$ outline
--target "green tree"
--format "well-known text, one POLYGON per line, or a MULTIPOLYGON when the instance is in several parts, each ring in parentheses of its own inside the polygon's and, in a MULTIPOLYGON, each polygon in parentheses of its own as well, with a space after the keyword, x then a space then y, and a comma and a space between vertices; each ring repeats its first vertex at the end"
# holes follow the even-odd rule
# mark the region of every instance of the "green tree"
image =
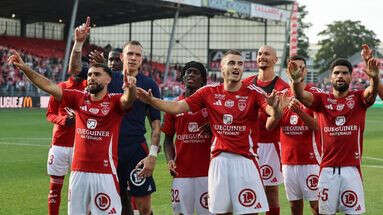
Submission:
MULTIPOLYGON (((308 13, 308 12, 305 5, 300 5, 302 6, 298 6, 298 55, 299 55, 305 58, 309 58, 308 51, 309 43, 309 39, 307 35, 305 33, 312 25, 311 23, 305 22, 304 21, 305 18, 308 13)), ((285 60, 284 61, 284 66, 286 66, 286 61, 289 56, 288 57, 288 53, 285 60)), ((286 50, 288 51, 290 46, 289 43, 286 50)), ((290 37, 289 36, 288 41, 290 41, 290 37)))
POLYGON ((361 44, 368 44, 372 49, 376 49, 381 40, 376 38, 376 34, 372 31, 363 26, 360 21, 355 21, 347 20, 345 21, 336 21, 332 24, 327 25, 327 29, 323 30, 317 36, 321 36, 325 39, 319 41, 318 44, 320 47, 318 51, 315 56, 314 63, 314 68, 318 69, 320 73, 326 71, 333 60, 337 58, 348 58, 357 52, 361 52, 361 44))

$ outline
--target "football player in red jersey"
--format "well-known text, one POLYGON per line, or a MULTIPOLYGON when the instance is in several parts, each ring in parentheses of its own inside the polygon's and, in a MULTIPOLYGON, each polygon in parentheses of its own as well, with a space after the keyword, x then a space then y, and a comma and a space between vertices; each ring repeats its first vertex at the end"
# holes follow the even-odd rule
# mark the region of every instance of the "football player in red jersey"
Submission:
MULTIPOLYGON (((55 215, 59 214, 59 210, 61 199, 61 192, 65 176, 70 168, 72 160, 73 149, 75 133, 75 115, 73 110, 69 108, 64 104, 57 101, 52 96, 50 97, 46 116, 47 120, 54 123, 51 146, 48 153, 47 170, 48 174, 50 177, 50 186, 48 198, 48 215, 55 215)), ((58 84, 62 89, 71 89, 84 90, 86 83, 85 79, 87 74, 83 71, 80 75, 72 76, 66 81, 58 84)))
MULTIPOLYGON (((270 209, 265 215, 280 215, 279 197, 279 185, 283 183, 280 153, 280 136, 279 132, 280 132, 279 126, 273 129, 269 130, 265 128, 267 115, 264 111, 260 111, 258 115, 258 120, 253 124, 255 132, 254 131, 252 138, 257 143, 253 149, 258 153, 261 176, 265 189, 270 209)), ((282 91, 290 87, 288 84, 275 74, 275 65, 278 61, 276 50, 270 46, 266 45, 259 48, 257 55, 257 64, 260 72, 257 75, 251 76, 242 81, 246 84, 253 84, 262 89, 267 93, 271 93, 273 90, 282 91)))
MULTIPOLYGON (((318 190, 317 186, 318 182, 320 156, 320 152, 315 133, 318 129, 317 123, 313 111, 307 108, 296 99, 289 88, 282 100, 287 102, 282 102, 282 118, 280 122, 280 132, 281 154, 282 170, 287 199, 290 201, 291 215, 303 215, 303 200, 309 200, 313 215, 318 214, 318 190)), ((293 56, 288 60, 295 62, 299 68, 304 70, 303 78, 307 76, 306 62, 304 58, 300 56, 293 56)), ((322 90, 304 83, 304 89, 308 91, 320 92, 322 90)))
POLYGON ((42 75, 34 71, 27 66, 16 51, 12 50, 8 62, 24 72, 24 73, 36 86, 52 95, 56 101, 61 101, 76 112, 75 146, 73 155, 72 170, 69 183, 68 214, 109 214, 113 213, 117 214, 121 214, 121 202, 118 190, 118 182, 116 172, 119 124, 124 114, 132 105, 136 96, 135 78, 130 76, 126 72, 124 75, 124 94, 108 94, 106 86, 111 80, 111 72, 106 65, 98 64, 92 65, 88 71, 87 80, 87 92, 85 91, 63 89, 42 75))
MULTIPOLYGON (((164 148, 169 170, 174 178, 172 184, 171 197, 174 214, 194 214, 194 210, 198 214, 209 214, 208 209, 208 182, 207 178, 210 159, 211 134, 203 131, 208 122, 208 114, 206 108, 196 112, 189 112, 173 115, 165 113, 164 120, 161 130, 165 133, 164 148), (176 137, 173 144, 174 134, 176 137)), ((205 85, 207 80, 207 72, 203 65, 198 62, 192 61, 185 64, 182 70, 182 75, 185 86, 185 92, 176 99, 181 100, 190 96, 197 90, 205 85)))
POLYGON ((372 58, 367 61, 367 67, 365 73, 370 77, 370 85, 364 90, 349 90, 349 85, 351 81, 352 66, 350 62, 345 59, 337 59, 333 61, 330 67, 331 75, 330 77, 333 88, 332 92, 320 93, 322 92, 311 92, 304 90, 303 77, 303 70, 298 68, 294 62, 289 62, 287 73, 291 81, 291 87, 296 98, 319 115, 318 120, 321 136, 322 154, 321 168, 318 185, 319 193, 319 214, 334 214, 339 211, 349 214, 361 214, 365 212, 365 204, 360 165, 362 160, 363 138, 365 123, 366 110, 374 103, 378 90, 379 78, 379 65, 377 59, 372 58))
POLYGON ((253 150, 254 144, 250 136, 253 121, 249 120, 257 118, 258 110, 262 109, 268 113, 267 127, 271 128, 276 126, 279 122, 280 116, 279 107, 279 98, 275 92, 268 95, 261 89, 253 84, 247 85, 243 84, 241 80, 244 68, 244 62, 239 51, 229 50, 223 57, 221 61, 221 72, 224 79, 224 84, 208 85, 199 89, 192 95, 182 100, 176 101, 164 101, 153 97, 150 92, 137 88, 137 95, 139 99, 151 105, 160 110, 173 114, 177 114, 190 111, 195 112, 206 108, 210 125, 213 135, 211 151, 212 159, 210 163, 208 174, 208 190, 209 196, 208 200, 209 212, 216 214, 253 214, 268 211, 268 205, 262 182, 260 177, 255 153, 253 150))

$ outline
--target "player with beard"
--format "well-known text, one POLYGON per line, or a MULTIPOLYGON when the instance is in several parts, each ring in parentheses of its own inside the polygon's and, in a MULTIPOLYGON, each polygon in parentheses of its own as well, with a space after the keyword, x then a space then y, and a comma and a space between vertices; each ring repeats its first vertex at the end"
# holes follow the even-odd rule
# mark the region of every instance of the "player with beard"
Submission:
MULTIPOLYGON (((271 130, 265 128, 267 115, 264 111, 260 111, 258 115, 258 119, 254 125, 253 141, 257 143, 254 148, 258 155, 261 175, 263 182, 270 209, 271 210, 265 214, 269 215, 280 215, 279 196, 279 186, 283 181, 280 154, 280 127, 278 126, 271 130)), ((271 93, 273 90, 280 91, 289 88, 289 85, 276 75, 275 74, 275 65, 278 60, 275 49, 270 46, 264 45, 258 50, 257 61, 259 71, 258 75, 252 76, 245 79, 243 81, 245 85, 253 84, 262 89, 267 93, 271 93)))
MULTIPOLYGON (((206 108, 196 112, 186 112, 174 115, 165 113, 161 131, 165 133, 164 148, 169 170, 174 179, 172 184, 171 197, 174 214, 194 214, 194 210, 198 214, 209 214, 208 209, 208 182, 207 178, 210 159, 211 134, 205 133, 203 129, 208 123, 208 114, 206 108), (174 135, 177 136, 173 144, 174 135)), ((177 98, 178 101, 189 97, 197 90, 205 85, 207 80, 207 72, 203 65, 198 62, 193 61, 186 63, 182 71, 183 80, 186 88, 185 93, 177 98)))
MULTIPOLYGON (((74 111, 64 104, 56 101, 52 95, 49 100, 46 116, 47 120, 53 123, 52 140, 48 155, 47 168, 47 172, 50 177, 50 185, 48 199, 48 215, 55 215, 59 214, 59 210, 61 199, 61 192, 65 176, 70 168, 72 160, 73 148, 75 133, 75 118, 74 111)), ((86 71, 82 71, 79 75, 74 76, 70 76, 68 80, 57 84, 63 89, 69 89, 84 90, 86 83, 86 71)))
POLYGON ((379 64, 377 59, 371 58, 368 61, 365 73, 370 77, 370 86, 363 90, 358 90, 352 91, 348 89, 352 78, 351 74, 353 69, 351 63, 345 59, 337 59, 331 64, 330 68, 331 74, 330 78, 333 89, 331 93, 311 92, 304 90, 303 79, 303 70, 298 68, 294 62, 289 62, 287 73, 291 81, 291 87, 297 99, 314 111, 319 114, 318 121, 321 135, 322 153, 321 167, 318 186, 319 192, 319 214, 334 214, 339 211, 348 214, 361 214, 365 212, 365 205, 363 188, 360 168, 362 159, 363 139, 363 135, 365 124, 366 111, 374 102, 377 94, 379 81, 379 64))
MULTIPOLYGON (((316 137, 316 132, 318 128, 316 120, 314 117, 314 112, 307 108, 295 99, 292 91, 289 88, 282 100, 282 118, 280 122, 280 132, 281 154, 282 170, 287 199, 290 201, 291 215, 303 215, 303 200, 309 200, 313 215, 318 213, 318 190, 317 186, 318 182, 320 156, 320 152, 316 137)), ((303 70, 305 78, 307 74, 306 62, 304 58, 300 56, 293 56, 288 60, 295 63, 299 69, 303 70)), ((307 85, 303 81, 304 89, 308 91, 320 92, 321 90, 315 87, 307 85)))
POLYGON ((216 214, 253 214, 266 211, 268 210, 268 205, 264 190, 257 166, 257 163, 253 149, 253 143, 250 137, 251 129, 252 119, 256 119, 260 108, 268 113, 267 127, 271 128, 275 126, 279 123, 280 116, 279 107, 279 98, 274 91, 269 96, 261 89, 252 84, 248 85, 243 84, 241 80, 244 68, 244 62, 240 52, 234 50, 230 50, 224 54, 221 63, 221 73, 224 79, 223 84, 212 85, 203 87, 198 90, 192 95, 182 100, 174 101, 166 101, 155 98, 149 92, 137 87, 137 92, 138 98, 146 103, 153 105, 156 108, 171 114, 177 114, 184 113, 189 111, 196 112, 206 108, 210 125, 213 135, 211 153, 212 157, 208 173, 208 197, 209 212, 216 214))
MULTIPOLYGON (((123 208, 123 215, 131 214, 130 203, 128 194, 133 196, 138 210, 143 215, 148 215, 152 213, 151 206, 151 194, 157 190, 152 175, 155 166, 160 138, 160 112, 154 108, 137 100, 133 105, 132 110, 127 113, 122 119, 118 145, 119 163, 117 170, 120 186, 120 191, 123 208), (149 150, 146 142, 145 133, 146 133, 145 122, 146 116, 149 119, 152 131, 151 136, 151 145, 149 150)), ((143 46, 137 41, 128 41, 123 47, 121 58, 123 64, 122 68, 123 72, 132 75, 137 79, 137 86, 153 92, 155 97, 160 97, 159 89, 156 83, 150 78, 143 75, 139 70, 143 60, 143 46)), ((71 70, 74 73, 81 71, 81 52, 83 44, 90 30, 90 18, 88 17, 86 23, 76 28, 75 39, 71 57, 71 70)), ((122 92, 123 75, 121 71, 113 71, 111 82, 108 86, 108 91, 114 93, 118 93, 122 92)), ((103 61, 102 55, 98 60, 94 57, 98 54, 95 51, 91 56, 94 62, 103 61)))
MULTIPOLYGON (((372 56, 373 50, 369 48, 370 47, 366 44, 364 44, 363 46, 362 44, 362 49, 361 53, 362 59, 364 60, 366 67, 368 63, 368 60, 372 58, 372 56)), ((379 82, 378 91, 379 98, 380 97, 383 101, 383 84, 381 79, 379 82)))
POLYGON ((124 76, 124 94, 109 94, 106 87, 111 80, 111 72, 107 66, 100 64, 91 65, 87 75, 87 92, 83 91, 63 89, 42 75, 34 71, 27 66, 16 51, 12 50, 8 62, 24 72, 31 82, 41 89, 52 95, 56 100, 65 104, 77 113, 75 119, 76 123, 75 146, 73 156, 72 170, 69 185, 68 214, 121 214, 121 202, 118 190, 118 184, 116 172, 119 124, 125 112, 132 107, 135 97, 136 89, 135 85, 136 79, 126 73, 124 76))

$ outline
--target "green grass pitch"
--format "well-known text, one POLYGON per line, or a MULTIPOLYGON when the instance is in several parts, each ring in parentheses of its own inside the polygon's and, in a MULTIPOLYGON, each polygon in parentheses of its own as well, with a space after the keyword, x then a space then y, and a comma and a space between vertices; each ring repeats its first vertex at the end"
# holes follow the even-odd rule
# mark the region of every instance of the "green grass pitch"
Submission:
MULTIPOLYGON (((47 199, 49 182, 49 178, 46 172, 46 162, 52 129, 52 124, 48 123, 45 118, 45 110, 35 109, 28 110, 0 110, 0 214, 18 215, 27 214, 39 215, 42 214, 47 214, 47 199)), ((383 214, 383 185, 382 181, 383 173, 383 109, 370 109, 367 114, 366 130, 364 136, 363 172, 367 213, 371 215, 383 214)), ((157 185, 157 191, 153 196, 153 205, 154 213, 158 215, 163 215, 172 214, 169 193, 170 189, 171 179, 166 167, 163 151, 158 158, 154 175, 157 185)), ((290 214, 288 203, 286 199, 283 186, 280 187, 281 210, 281 214, 290 214)), ((67 187, 69 175, 66 178, 63 190, 61 208, 61 214, 67 214, 67 187)), ((310 214, 307 204, 305 204, 305 214, 310 214)))

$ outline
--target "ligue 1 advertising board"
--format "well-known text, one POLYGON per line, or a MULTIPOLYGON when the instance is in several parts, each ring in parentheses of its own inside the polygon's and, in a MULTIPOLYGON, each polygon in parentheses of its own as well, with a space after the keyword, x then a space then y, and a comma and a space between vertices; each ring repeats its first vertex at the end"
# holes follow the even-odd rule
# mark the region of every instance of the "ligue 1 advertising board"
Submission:
POLYGON ((28 96, 0 96, 0 109, 18 109, 39 108, 47 108, 49 100, 49 96, 32 96, 34 97, 28 96))
MULTIPOLYGON (((256 49, 242 49, 238 50, 241 54, 244 60, 244 71, 247 72, 255 72, 257 69, 257 65, 256 58, 258 50, 256 49)), ((208 54, 208 67, 209 71, 219 71, 220 69, 220 62, 224 53, 229 50, 227 49, 209 49, 208 54)))

